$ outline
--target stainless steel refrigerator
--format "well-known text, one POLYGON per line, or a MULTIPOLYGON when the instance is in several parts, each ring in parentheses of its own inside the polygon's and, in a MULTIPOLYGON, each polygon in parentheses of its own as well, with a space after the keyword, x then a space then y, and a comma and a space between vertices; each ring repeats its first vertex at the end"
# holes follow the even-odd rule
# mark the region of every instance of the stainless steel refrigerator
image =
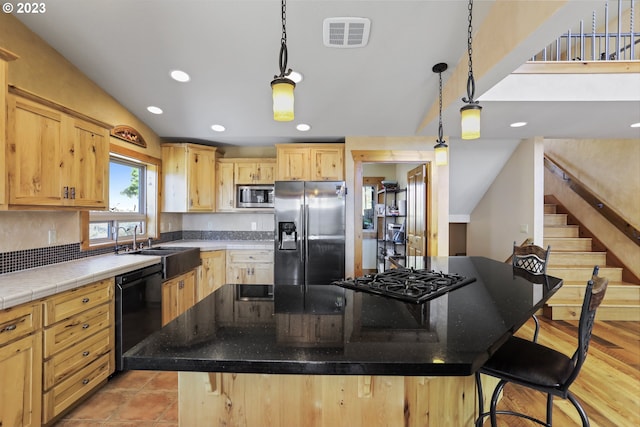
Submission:
POLYGON ((275 247, 274 272, 275 284, 298 285, 329 285, 331 281, 343 279, 345 270, 345 205, 346 191, 344 182, 310 181, 276 181, 274 202, 275 214, 275 247))

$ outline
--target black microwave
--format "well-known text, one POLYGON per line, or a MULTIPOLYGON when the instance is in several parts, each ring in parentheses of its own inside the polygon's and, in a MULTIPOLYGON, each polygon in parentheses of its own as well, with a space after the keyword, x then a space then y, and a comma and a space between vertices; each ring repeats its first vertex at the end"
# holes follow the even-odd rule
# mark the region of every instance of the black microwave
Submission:
POLYGON ((238 185, 236 188, 236 208, 274 208, 274 185, 238 185))

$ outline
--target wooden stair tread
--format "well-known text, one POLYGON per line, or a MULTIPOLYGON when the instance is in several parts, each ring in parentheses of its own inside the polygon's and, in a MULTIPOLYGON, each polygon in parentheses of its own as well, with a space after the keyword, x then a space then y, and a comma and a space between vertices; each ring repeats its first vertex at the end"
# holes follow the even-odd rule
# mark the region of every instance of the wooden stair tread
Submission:
MULTIPOLYGON (((601 304, 602 307, 606 306, 613 307, 636 307, 640 308, 640 301, 618 300, 608 300, 605 296, 605 298, 601 304)), ((559 300, 553 300, 553 304, 547 304, 550 306, 582 306, 582 302, 578 303, 572 299, 561 299, 559 300)))

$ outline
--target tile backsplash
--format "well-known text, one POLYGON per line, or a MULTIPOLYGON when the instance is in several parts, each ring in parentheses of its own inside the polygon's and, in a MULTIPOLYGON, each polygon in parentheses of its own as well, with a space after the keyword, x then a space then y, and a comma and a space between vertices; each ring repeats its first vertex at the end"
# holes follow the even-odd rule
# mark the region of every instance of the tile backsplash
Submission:
MULTIPOLYGON (((112 247, 98 249, 81 252, 80 243, 67 244, 6 252, 0 252, 0 274, 22 270, 99 255, 107 254, 113 251, 112 247)), ((175 231, 161 234, 161 238, 153 241, 153 244, 179 240, 273 240, 273 232, 263 231, 175 231)))

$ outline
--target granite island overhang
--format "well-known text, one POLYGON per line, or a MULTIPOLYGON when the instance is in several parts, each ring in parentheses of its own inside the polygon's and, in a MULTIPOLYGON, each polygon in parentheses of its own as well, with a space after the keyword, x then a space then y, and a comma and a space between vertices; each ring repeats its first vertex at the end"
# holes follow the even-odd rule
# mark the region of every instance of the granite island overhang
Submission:
POLYGON ((298 421, 310 426, 363 425, 471 425, 475 410, 473 374, 503 342, 519 328, 563 283, 555 277, 524 274, 510 265, 479 257, 449 257, 445 258, 425 258, 421 267, 473 277, 474 282, 422 304, 415 304, 335 286, 274 286, 272 294, 255 292, 253 297, 243 297, 239 285, 226 285, 126 353, 125 368, 180 371, 181 425, 197 425, 212 417, 232 425, 263 426, 260 415, 267 411, 274 421, 267 425, 294 426, 298 421), (386 410, 371 420, 361 412, 371 405, 386 410))

